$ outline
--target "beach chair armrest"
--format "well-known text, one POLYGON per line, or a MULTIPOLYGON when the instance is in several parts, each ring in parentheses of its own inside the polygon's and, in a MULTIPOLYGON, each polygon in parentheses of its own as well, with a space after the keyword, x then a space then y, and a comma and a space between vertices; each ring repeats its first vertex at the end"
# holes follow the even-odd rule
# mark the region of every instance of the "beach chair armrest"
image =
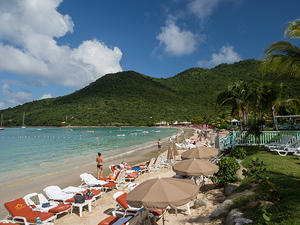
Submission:
POLYGON ((26 219, 25 217, 17 216, 16 216, 12 218, 12 221, 18 223, 16 222, 20 222, 20 220, 24 222, 23 223, 26 225, 29 224, 26 219))

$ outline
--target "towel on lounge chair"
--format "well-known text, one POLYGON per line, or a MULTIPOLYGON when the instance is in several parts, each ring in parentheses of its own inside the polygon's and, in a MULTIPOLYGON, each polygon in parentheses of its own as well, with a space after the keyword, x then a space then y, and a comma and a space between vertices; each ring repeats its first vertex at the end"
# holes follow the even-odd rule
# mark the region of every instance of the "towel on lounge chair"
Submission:
POLYGON ((103 185, 110 183, 102 180, 100 180, 96 179, 93 175, 86 173, 84 173, 80 175, 80 177, 82 180, 83 181, 88 185, 90 186, 94 186, 98 185, 105 186, 103 185))
MULTIPOLYGON (((84 195, 89 189, 83 188, 82 187, 68 186, 68 187, 63 189, 62 191, 65 193, 70 194, 80 194, 84 195)), ((101 190, 96 190, 92 189, 90 190, 93 194, 93 196, 97 198, 98 197, 103 194, 102 193, 101 190)))
POLYGON ((71 186, 67 186, 69 187, 62 189, 63 192, 67 194, 79 194, 87 190, 84 188, 71 186))
POLYGON ((60 188, 61 187, 55 186, 48 186, 43 190, 48 197, 50 199, 55 200, 59 200, 65 202, 74 202, 74 194, 67 194, 63 192, 60 188))
POLYGON ((141 168, 138 166, 134 166, 132 169, 136 171, 141 171, 141 168))

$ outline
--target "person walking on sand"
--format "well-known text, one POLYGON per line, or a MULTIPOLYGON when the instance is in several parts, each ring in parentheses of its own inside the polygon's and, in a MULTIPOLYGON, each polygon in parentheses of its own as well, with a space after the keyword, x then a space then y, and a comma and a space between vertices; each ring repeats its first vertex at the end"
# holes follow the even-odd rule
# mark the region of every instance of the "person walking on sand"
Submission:
POLYGON ((101 154, 102 153, 98 152, 98 157, 96 158, 97 168, 97 174, 98 180, 101 176, 102 178, 103 168, 103 160, 101 156, 101 154))
POLYGON ((157 142, 158 149, 158 153, 159 155, 161 150, 162 144, 160 138, 157 142))

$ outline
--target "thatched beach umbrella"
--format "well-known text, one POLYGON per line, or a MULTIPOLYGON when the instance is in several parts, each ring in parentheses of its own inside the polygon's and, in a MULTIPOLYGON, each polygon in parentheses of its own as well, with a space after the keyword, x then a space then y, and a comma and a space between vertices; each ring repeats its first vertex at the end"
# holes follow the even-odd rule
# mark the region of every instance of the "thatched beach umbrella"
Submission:
MULTIPOLYGON (((188 203, 196 198, 199 192, 199 187, 190 180, 171 178, 156 178, 147 180, 140 184, 133 190, 127 194, 127 203, 132 206, 138 208, 143 206, 146 208, 151 209, 156 208, 160 209, 164 209, 169 206, 175 208, 184 205, 188 203)), ((164 223, 164 213, 163 215, 163 225, 164 223)), ((188 206, 189 214, 190 210, 188 206)))
POLYGON ((176 163, 173 167, 173 171, 180 175, 187 176, 193 176, 197 177, 202 175, 205 176, 213 175, 214 173, 218 172, 219 168, 218 166, 206 160, 202 159, 189 159, 176 163))
POLYGON ((169 160, 173 159, 172 145, 172 143, 169 143, 169 145, 167 155, 167 159, 171 159, 169 160))
POLYGON ((204 147, 199 147, 201 148, 192 149, 188 150, 183 153, 182 152, 181 158, 184 159, 194 159, 192 158, 201 159, 206 159, 217 156, 219 152, 218 151, 218 150, 214 148, 204 147))
MULTIPOLYGON (((144 206, 145 208, 154 209, 152 208, 164 209, 169 206, 175 208, 182 206, 188 203, 196 198, 199 192, 199 187, 190 180, 171 178, 156 178, 147 180, 137 186, 137 187, 127 194, 127 203, 132 206, 138 208, 144 206)), ((189 213, 190 215, 190 210, 187 204, 189 213)))
POLYGON ((173 149, 174 157, 178 155, 179 155, 176 144, 177 143, 173 142, 173 149))

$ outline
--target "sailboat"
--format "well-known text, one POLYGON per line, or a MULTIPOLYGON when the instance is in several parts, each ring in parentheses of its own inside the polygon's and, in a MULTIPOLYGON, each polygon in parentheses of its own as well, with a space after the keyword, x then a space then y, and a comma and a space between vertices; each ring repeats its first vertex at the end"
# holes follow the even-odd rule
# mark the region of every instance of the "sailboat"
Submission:
POLYGON ((26 128, 24 121, 25 119, 25 113, 24 111, 23 116, 22 127, 20 128, 26 128))
POLYGON ((3 114, 1 114, 1 121, 0 130, 4 130, 3 125, 2 127, 3 121, 3 114))

